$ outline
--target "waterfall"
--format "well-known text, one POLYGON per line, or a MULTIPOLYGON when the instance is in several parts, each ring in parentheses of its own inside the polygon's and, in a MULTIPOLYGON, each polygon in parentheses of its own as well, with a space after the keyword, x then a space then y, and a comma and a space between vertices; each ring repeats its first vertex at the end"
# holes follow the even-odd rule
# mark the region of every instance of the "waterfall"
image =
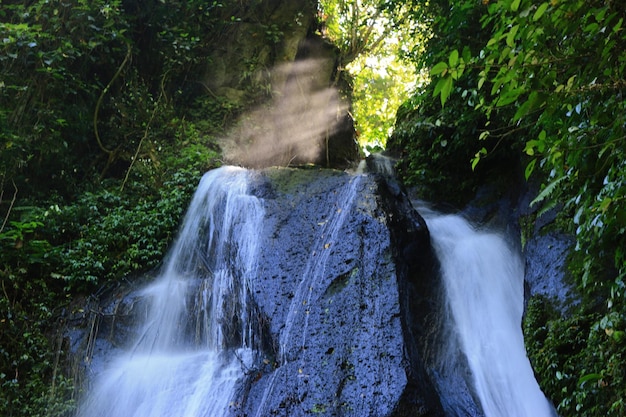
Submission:
POLYGON ((259 344, 253 308, 248 301, 252 276, 255 272, 259 232, 264 214, 260 200, 247 194, 249 172, 241 168, 225 167, 209 172, 203 177, 191 203, 177 239, 165 263, 159 278, 140 293, 148 305, 144 322, 134 345, 109 363, 106 370, 97 376, 88 396, 81 404, 78 415, 84 417, 107 417, 224 416, 235 399, 234 395, 247 367, 251 366, 259 344))
POLYGON ((523 287, 524 271, 520 257, 500 235, 475 230, 466 220, 456 215, 438 215, 421 209, 431 234, 432 244, 440 261, 447 311, 450 316, 445 325, 453 327, 446 334, 456 335, 461 351, 465 354, 473 380, 468 382, 474 390, 486 417, 546 417, 555 415, 554 410, 538 386, 525 350, 521 326, 524 297, 523 287))
POLYGON ((337 244, 339 230, 350 214, 357 192, 361 177, 355 175, 337 194, 337 202, 331 206, 326 218, 320 225, 321 229, 308 257, 308 261, 303 270, 302 276, 290 305, 285 326, 280 336, 280 347, 279 356, 283 363, 289 362, 297 355, 289 350, 300 351, 306 344, 307 332, 309 317, 308 310, 315 290, 319 290, 319 281, 324 278, 332 247, 337 244), (298 331, 294 331, 294 325, 298 331))
MULTIPOLYGON (((335 246, 341 238, 339 231, 351 214, 357 193, 362 177, 357 175, 352 177, 343 187, 333 193, 336 201, 330 205, 323 221, 317 224, 320 228, 308 255, 308 260, 303 268, 299 282, 289 305, 284 328, 280 331, 278 357, 283 367, 292 362, 298 362, 300 370, 307 367, 306 356, 302 353, 306 350, 309 322, 309 316, 312 300, 320 296, 319 292, 327 287, 321 284, 325 277, 327 268, 332 269, 333 265, 328 265, 329 258, 335 246)), ((274 372, 262 395, 255 413, 253 417, 264 417, 268 412, 266 408, 268 399, 279 385, 284 382, 277 378, 280 373, 274 372)), ((306 383, 299 380, 297 384, 306 383)))
POLYGON ((552 417, 556 414, 538 386, 525 351, 521 323, 523 311, 523 265, 519 255, 498 234, 476 231, 460 216, 440 215, 418 207, 427 222, 432 245, 441 265, 441 280, 432 271, 428 234, 420 219, 420 231, 413 231, 417 216, 403 219, 402 212, 411 206, 397 187, 393 189, 379 177, 332 172, 314 175, 292 178, 296 171, 274 171, 274 176, 288 182, 277 188, 267 173, 223 166, 204 175, 192 200, 178 235, 155 282, 126 296, 135 321, 128 346, 106 350, 103 366, 91 367, 99 372, 91 378, 87 396, 79 403, 78 417, 201 417, 295 415, 391 416, 395 413, 493 417, 552 417), (414 293, 402 287, 410 278, 422 286, 414 293), (424 340, 425 359, 410 355, 421 348, 417 340, 424 340), (418 236, 415 247, 398 248, 418 236), (410 310, 405 303, 421 304, 419 309, 410 310), (402 239, 393 237, 393 233, 406 233, 402 239), (265 201, 251 194, 265 195, 265 201), (414 324, 409 320, 422 314, 414 324))

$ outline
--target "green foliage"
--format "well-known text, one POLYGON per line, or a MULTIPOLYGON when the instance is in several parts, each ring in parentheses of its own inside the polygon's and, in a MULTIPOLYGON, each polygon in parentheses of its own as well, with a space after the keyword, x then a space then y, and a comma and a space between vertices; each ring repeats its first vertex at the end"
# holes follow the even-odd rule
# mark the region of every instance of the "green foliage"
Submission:
MULTIPOLYGON (((402 157, 398 167, 403 180, 406 184, 419 187, 422 197, 435 201, 445 201, 460 205, 467 202, 475 190, 480 178, 472 172, 469 162, 472 150, 479 145, 477 128, 483 121, 481 114, 469 108, 449 106, 442 110, 438 107, 438 103, 433 101, 431 93, 423 93, 403 105, 398 112, 398 121, 393 134, 388 143, 388 149, 402 157)), ((485 171, 483 166, 479 172, 485 171)))
POLYGON ((414 48, 423 37, 423 33, 416 36, 415 25, 410 23, 407 17, 411 12, 410 5, 392 7, 384 2, 376 0, 359 2, 339 0, 321 1, 322 34, 340 49, 340 68, 348 70, 353 84, 351 99, 353 106, 352 112, 357 124, 358 142, 367 150, 383 149, 394 125, 396 108, 408 97, 415 84, 415 75, 413 65, 403 59, 406 49, 414 48))
POLYGON ((72 387, 57 369, 59 364, 55 360, 55 350, 62 347, 52 345, 48 337, 54 306, 62 305, 63 297, 59 301, 59 295, 50 277, 52 266, 57 260, 51 250, 53 246, 40 234, 46 220, 45 215, 32 208, 23 207, 14 209, 22 214, 21 219, 7 223, 0 231, 0 278, 1 282, 0 307, 0 414, 8 416, 26 416, 61 415, 72 408, 70 397, 72 387))
POLYGON ((433 79, 424 92, 404 104, 391 145, 398 151, 404 151, 401 172, 408 182, 436 188, 439 168, 446 196, 459 182, 450 166, 465 164, 476 170, 477 179, 495 165, 499 166, 490 176, 499 176, 509 171, 514 154, 525 166, 519 174, 543 184, 533 203, 543 210, 560 207, 558 223, 577 238, 575 249, 569 260, 569 267, 583 295, 583 300, 570 319, 560 324, 556 317, 548 319, 551 350, 537 347, 534 352, 534 363, 548 397, 556 399, 559 413, 565 415, 623 415, 623 325, 626 314, 624 286, 626 233, 625 177, 626 105, 624 100, 626 56, 626 33, 623 28, 626 7, 623 3, 581 0, 536 2, 529 0, 468 1, 456 2, 438 0, 429 2, 415 1, 423 6, 418 17, 431 23, 432 36, 417 64, 428 69, 433 79), (436 162, 434 171, 428 167, 431 160, 436 162), (565 348, 559 346, 564 343, 575 343, 565 348))
POLYGON ((394 132, 387 144, 390 151, 401 157, 397 170, 406 184, 419 187, 424 198, 461 205, 468 202, 477 186, 485 178, 491 176, 501 179, 503 188, 506 182, 517 181, 520 145, 514 134, 507 134, 503 131, 495 131, 491 134, 485 133, 487 124, 493 125, 507 115, 500 111, 493 113, 490 120, 477 107, 480 97, 474 86, 478 79, 476 73, 467 68, 472 56, 478 55, 482 42, 489 36, 482 31, 480 21, 482 9, 473 2, 456 3, 449 5, 447 1, 435 1, 427 3, 415 1, 414 13, 411 18, 421 22, 430 22, 429 33, 426 43, 405 52, 406 56, 412 58, 420 71, 430 73, 434 80, 427 84, 399 108, 394 132), (484 163, 472 166, 471 161, 478 156, 484 158, 484 163))
POLYGON ((396 110, 407 97, 410 89, 413 84, 414 72, 391 55, 386 57, 379 52, 378 57, 361 56, 352 63, 349 68, 353 78, 353 92, 352 96, 353 112, 357 124, 358 140, 362 146, 373 148, 378 147, 382 149, 386 144, 387 139, 393 130, 396 110))
POLYGON ((125 49, 124 38, 126 26, 120 11, 120 1, 92 1, 64 2, 56 1, 37 1, 4 5, 0 23, 0 38, 4 40, 0 46, 0 98, 1 142, 0 171, 7 179, 11 177, 22 191, 34 191, 34 182, 43 187, 56 188, 55 181, 64 180, 71 189, 76 185, 76 175, 83 172, 71 170, 85 153, 85 136, 88 132, 90 115, 87 110, 91 105, 89 98, 99 89, 98 78, 106 75, 105 68, 117 59, 120 51, 125 49), (36 178, 32 173, 42 169, 51 174, 46 178, 36 178), (80 78, 83 73, 93 74, 91 78, 80 78))
POLYGON ((222 14, 223 4, 219 2, 185 1, 155 2, 150 5, 113 0, 63 2, 59 0, 39 0, 3 5, 0 17, 0 112, 0 171, 7 185, 14 181, 21 192, 32 196, 41 191, 57 190, 62 196, 71 195, 85 179, 93 177, 95 172, 120 179, 138 157, 156 157, 155 150, 167 145, 168 136, 164 134, 171 120, 190 116, 196 95, 198 74, 203 72, 211 42, 230 21, 222 14), (46 172, 46 176, 39 178, 37 172, 46 172))
POLYGON ((63 280, 67 290, 91 290, 109 280, 155 267, 161 260, 172 239, 184 210, 197 181, 192 180, 200 177, 195 170, 181 171, 164 183, 158 193, 148 194, 138 200, 129 199, 116 189, 105 189, 94 193, 88 192, 81 196, 76 203, 59 209, 49 224, 49 228, 66 236, 75 236, 70 242, 58 248, 62 261, 59 266, 58 274, 55 278, 63 280))
POLYGON ((71 299, 82 292, 90 292, 110 282, 154 268, 162 257, 202 172, 219 165, 219 153, 213 135, 221 131, 227 118, 234 112, 225 99, 216 96, 217 106, 201 106, 196 79, 203 72, 211 43, 232 20, 223 14, 222 2, 182 1, 144 3, 104 0, 86 1, 35 0, 26 2, 2 2, 0 16, 0 416, 56 416, 72 414, 74 388, 63 363, 67 347, 57 333, 63 328, 58 319, 71 299))
POLYGON ((540 296, 535 296, 529 303, 524 323, 527 351, 535 370, 536 375, 544 391, 549 393, 560 415, 595 416, 622 416, 626 410, 624 400, 626 393, 626 368, 624 354, 624 329, 626 325, 622 316, 612 313, 603 316, 592 312, 579 313, 564 319, 561 314, 552 307, 550 301, 540 296))

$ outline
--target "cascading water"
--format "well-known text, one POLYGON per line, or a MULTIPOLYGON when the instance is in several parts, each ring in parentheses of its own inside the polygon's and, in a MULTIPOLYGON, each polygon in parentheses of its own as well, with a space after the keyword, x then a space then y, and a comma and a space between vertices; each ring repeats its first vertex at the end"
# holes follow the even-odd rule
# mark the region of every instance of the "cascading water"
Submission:
MULTIPOLYGON (((426 228, 417 229, 415 217, 400 219, 411 204, 395 201, 402 198, 399 188, 385 188, 370 175, 325 174, 287 183, 288 193, 275 184, 266 173, 225 166, 203 176, 179 235, 156 281, 131 297, 134 315, 142 315, 132 347, 114 356, 94 379, 89 394, 80 405, 78 417, 199 417, 301 415, 387 416, 399 412, 453 416, 520 417, 550 417, 556 415, 537 384, 525 352, 521 324, 523 309, 523 264, 500 236, 476 231, 459 216, 443 216, 418 208, 425 218, 440 266, 445 302, 439 300, 437 275, 430 273, 432 266, 426 228), (426 341, 421 365, 407 356, 418 349, 417 339, 426 341), (424 285, 411 294, 400 280, 417 280, 424 285), (263 201, 247 192, 253 175, 256 193, 267 197, 263 201), (412 302, 421 306, 407 314, 404 309, 412 302), (392 240, 391 226, 402 239, 392 240), (403 247, 414 240, 415 247, 403 247)), ((274 179, 293 175, 292 171, 274 171, 274 179)))
POLYGON ((469 383, 473 388, 486 417, 547 417, 556 415, 553 408, 538 386, 525 350, 521 324, 523 312, 523 289, 524 269, 520 258, 500 235, 476 231, 462 217, 454 215, 439 215, 421 209, 431 234, 432 243, 440 262, 446 302, 445 308, 451 316, 445 324, 452 327, 448 333, 456 335, 460 347, 467 359, 472 379, 469 383))
MULTIPOLYGON (((309 320, 309 310, 312 299, 319 297, 319 290, 327 287, 319 283, 325 278, 327 270, 329 257, 332 251, 328 249, 337 243, 339 231, 351 212, 361 178, 360 176, 354 176, 345 184, 343 188, 335 192, 337 201, 330 206, 324 221, 318 224, 321 228, 310 250, 307 262, 302 271, 301 277, 290 303, 284 328, 280 331, 278 358, 283 366, 293 361, 298 361, 300 369, 306 368, 306 360, 301 353, 306 349, 309 320)), ((276 386, 283 382, 275 380, 279 373, 274 373, 263 394, 259 405, 254 416, 261 417, 267 415, 266 404, 268 397, 272 395, 276 386)), ((305 384, 301 377, 297 384, 305 384)))
POLYGON ((308 310, 313 293, 319 282, 325 275, 325 271, 331 251, 327 250, 336 243, 339 231, 351 211, 351 207, 354 202, 360 177, 355 175, 338 194, 337 203, 331 207, 326 219, 322 224, 322 228, 313 246, 307 263, 303 271, 302 276, 290 305, 286 324, 280 336, 280 348, 279 355, 282 363, 291 361, 294 355, 290 354, 289 350, 301 350, 306 344, 308 321, 308 310), (298 332, 293 332, 296 325, 298 332))
POLYGON ((244 369, 252 363, 258 346, 252 307, 248 299, 251 284, 250 275, 255 272, 258 237, 264 213, 259 200, 247 194, 249 172, 241 168, 224 167, 205 174, 191 203, 178 238, 170 254, 160 277, 141 294, 150 301, 145 322, 133 348, 113 360, 104 372, 97 377, 89 395, 81 405, 78 415, 85 417, 149 417, 226 416, 238 383, 244 375, 244 369))

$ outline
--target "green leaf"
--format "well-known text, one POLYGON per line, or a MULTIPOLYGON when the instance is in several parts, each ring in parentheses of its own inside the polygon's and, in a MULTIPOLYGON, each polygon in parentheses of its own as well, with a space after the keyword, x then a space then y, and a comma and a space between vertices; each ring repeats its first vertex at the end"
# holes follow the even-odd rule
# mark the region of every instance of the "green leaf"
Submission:
POLYGON ((527 155, 531 156, 535 155, 535 147, 539 153, 543 153, 545 149, 545 141, 541 140, 530 140, 526 143, 524 151, 527 155))
POLYGON ((565 175, 555 180, 546 186, 539 194, 535 199, 531 201, 530 205, 531 207, 537 203, 538 203, 542 201, 547 197, 555 190, 559 183, 569 177, 565 175))
POLYGON ((511 5, 510 7, 513 12, 514 10, 514 12, 518 10, 521 2, 521 0, 515 0, 511 3, 511 5))
POLYGON ((548 1, 544 3, 542 3, 537 9, 533 16, 533 21, 536 21, 540 19, 546 11, 549 5, 548 1))
POLYGON ((479 79, 477 86, 477 88, 479 91, 482 87, 484 83, 487 79, 486 76, 481 76, 479 79))
POLYGON ((476 153, 474 157, 471 161, 471 166, 472 170, 474 170, 481 158, 483 156, 487 154, 487 152, 486 148, 483 147, 482 149, 477 152, 476 153))
POLYGON ((448 64, 445 62, 439 62, 431 69, 430 74, 431 76, 440 75, 444 75, 448 68, 448 64))
POLYGON ((608 197, 605 197, 602 201, 600 205, 600 210, 605 213, 611 203, 612 202, 612 198, 608 197))
POLYGON ((522 87, 518 87, 520 88, 515 88, 502 93, 496 103, 496 107, 500 107, 505 106, 512 103, 516 101, 519 96, 526 90, 522 87))
POLYGON ((444 81, 446 79, 442 78, 440 79, 439 79, 433 91, 433 97, 439 96, 443 87, 444 81))
POLYGON ((545 141, 545 140, 547 136, 547 134, 545 130, 543 130, 539 133, 538 138, 541 141, 545 141))
POLYGON ((513 121, 517 121, 521 119, 538 108, 542 106, 545 102, 545 98, 536 91, 530 93, 528 98, 518 109, 513 117, 513 121))
POLYGON ((467 63, 471 61, 471 51, 469 47, 465 46, 463 49, 462 56, 465 63, 467 63))
POLYGON ((440 97, 442 107, 444 107, 447 100, 452 90, 453 84, 453 80, 451 76, 440 79, 437 83, 433 92, 433 96, 439 95, 440 97))
POLYGON ((522 11, 519 15, 521 18, 525 18, 529 15, 532 8, 533 7, 528 7, 528 8, 522 11))
POLYGON ((520 26, 515 24, 507 34, 506 39, 506 44, 511 47, 513 47, 515 43, 514 40, 520 26))
POLYGON ((602 375, 597 373, 591 373, 593 374, 588 374, 583 376, 579 378, 577 385, 581 387, 587 382, 592 381, 597 381, 601 379, 602 379, 602 375))
POLYGON ((536 159, 532 159, 527 165, 525 171, 525 178, 527 182, 529 178, 534 170, 536 163, 537 160, 536 159))
POLYGON ((451 67, 456 67, 459 61, 459 54, 458 50, 454 49, 450 54, 448 60, 450 68, 451 67))

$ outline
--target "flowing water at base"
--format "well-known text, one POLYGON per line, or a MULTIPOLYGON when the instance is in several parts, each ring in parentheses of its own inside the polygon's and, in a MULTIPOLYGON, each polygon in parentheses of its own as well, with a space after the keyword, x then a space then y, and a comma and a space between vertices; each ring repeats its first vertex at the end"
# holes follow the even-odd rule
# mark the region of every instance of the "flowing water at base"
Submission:
POLYGON ((191 203, 178 238, 169 254, 160 277, 140 294, 149 304, 137 341, 131 349, 111 361, 104 372, 96 377, 88 396, 81 404, 78 415, 82 417, 167 417, 223 416, 227 414, 244 371, 253 362, 256 349, 252 307, 248 304, 251 276, 255 272, 259 230, 262 226, 263 208, 259 200, 247 194, 249 172, 240 168, 224 167, 205 174, 191 203))
MULTIPOLYGON (((238 395, 247 370, 258 360, 260 332, 255 308, 249 299, 257 267, 260 230, 263 226, 264 210, 260 200, 248 194, 249 177, 255 173, 240 168, 224 167, 205 174, 191 203, 179 235, 165 262, 160 278, 137 294, 148 304, 137 327, 137 339, 131 348, 111 360, 102 372, 95 377, 88 395, 80 404, 78 417, 221 417, 236 412, 238 395)), ((523 266, 519 256, 499 235, 475 231, 462 217, 436 215, 424 211, 434 247, 441 264, 445 293, 448 330, 441 331, 456 346, 443 346, 440 352, 463 351, 472 379, 468 381, 487 417, 550 417, 556 414, 539 388, 525 351, 521 323, 523 311, 523 266)), ((352 209, 360 181, 358 175, 335 193, 326 218, 316 239, 289 308, 285 325, 278 339, 278 359, 282 365, 302 360, 300 353, 307 344, 308 307, 319 279, 324 276, 331 250, 352 209)), ((261 396, 255 415, 265 417, 265 403, 276 387, 273 376, 261 396)), ((447 361, 443 352, 441 362, 447 361)))
POLYGON ((233 355, 229 358, 222 358, 213 350, 187 353, 145 354, 121 358, 112 364, 109 370, 100 376, 96 389, 83 407, 83 415, 93 417, 133 416, 137 417, 182 416, 224 416, 230 404, 232 392, 242 374, 240 361, 233 355))
POLYGON ((425 211, 424 216, 431 234, 433 245, 440 261, 447 308, 451 317, 447 325, 453 326, 451 333, 456 335, 470 367, 472 379, 469 383, 474 389, 486 417, 547 417, 556 415, 553 408, 539 388, 526 354, 521 326, 524 298, 523 285, 524 271, 520 256, 511 249, 500 235, 475 230, 462 217, 454 215, 436 215, 425 211))

